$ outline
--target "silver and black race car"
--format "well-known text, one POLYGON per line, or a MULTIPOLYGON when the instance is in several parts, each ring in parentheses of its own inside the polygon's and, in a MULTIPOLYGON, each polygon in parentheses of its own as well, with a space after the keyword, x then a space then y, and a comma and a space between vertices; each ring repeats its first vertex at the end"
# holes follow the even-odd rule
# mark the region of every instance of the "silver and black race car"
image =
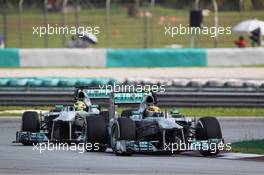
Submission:
MULTIPOLYGON (((206 156, 211 155, 215 155, 219 153, 218 145, 223 146, 223 140, 220 125, 218 121, 215 117, 203 117, 198 120, 192 119, 184 116, 175 111, 167 112, 163 112, 156 106, 157 102, 153 93, 146 93, 118 93, 114 94, 113 100, 115 108, 129 106, 129 109, 122 110, 120 116, 117 114, 110 122, 109 128, 110 142, 111 147, 117 155, 130 155, 139 152, 165 152, 173 154, 174 153, 184 151, 197 150, 201 152, 201 154, 206 156)), ((115 109, 116 111, 120 110, 115 109)))
MULTIPOLYGON (((58 105, 53 109, 48 112, 44 113, 39 113, 35 111, 27 111, 23 113, 22 117, 21 130, 16 132, 16 139, 15 143, 21 143, 25 145, 31 145, 35 143, 51 141, 52 142, 85 142, 87 137, 87 128, 94 124, 88 118, 98 117, 105 113, 105 111, 101 111, 100 107, 91 103, 91 100, 95 101, 98 100, 110 100, 109 96, 90 96, 81 89, 83 88, 77 88, 75 92, 75 103, 71 106, 66 106, 58 105), (89 124, 87 123, 89 120, 89 124)), ((98 89, 90 89, 91 94, 99 94, 94 92, 98 89)))

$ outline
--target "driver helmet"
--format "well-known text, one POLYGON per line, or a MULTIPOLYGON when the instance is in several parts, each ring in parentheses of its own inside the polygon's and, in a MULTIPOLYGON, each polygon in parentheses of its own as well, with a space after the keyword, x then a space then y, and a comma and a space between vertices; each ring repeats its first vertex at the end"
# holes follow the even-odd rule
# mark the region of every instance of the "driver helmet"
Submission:
POLYGON ((84 111, 86 107, 86 104, 82 101, 77 101, 76 103, 75 101, 74 107, 76 111, 84 111))
POLYGON ((161 116, 161 112, 160 108, 154 105, 147 107, 146 112, 146 116, 149 117, 160 117, 161 116))

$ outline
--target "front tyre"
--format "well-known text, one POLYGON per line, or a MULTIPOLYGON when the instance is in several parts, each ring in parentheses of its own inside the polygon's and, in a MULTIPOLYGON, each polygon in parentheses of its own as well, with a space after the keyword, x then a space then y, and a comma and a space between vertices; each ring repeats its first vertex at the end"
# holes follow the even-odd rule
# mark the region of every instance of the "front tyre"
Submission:
POLYGON ((131 141, 135 140, 136 134, 136 126, 133 120, 132 120, 128 118, 118 118, 116 123, 112 126, 111 133, 111 146, 114 153, 119 156, 130 156, 133 154, 133 150, 128 150, 127 148, 123 148, 125 149, 125 151, 117 147, 120 147, 116 144, 123 142, 123 147, 127 147, 126 146, 125 142, 127 141, 131 141))
MULTIPOLYGON (((23 113, 22 118, 22 122, 21 131, 26 132, 39 132, 40 130, 40 123, 39 114, 37 112, 33 111, 27 111, 23 113)), ((32 145, 33 143, 29 141, 23 141, 22 144, 25 145, 32 145)))
MULTIPOLYGON (((222 139, 222 133, 220 125, 218 121, 215 117, 203 117, 198 120, 196 128, 195 133, 196 140, 201 140, 218 139, 222 139)), ((219 153, 219 149, 217 147, 213 150, 209 150, 211 149, 205 150, 201 149, 200 152, 203 156, 213 156, 218 154, 219 153)))

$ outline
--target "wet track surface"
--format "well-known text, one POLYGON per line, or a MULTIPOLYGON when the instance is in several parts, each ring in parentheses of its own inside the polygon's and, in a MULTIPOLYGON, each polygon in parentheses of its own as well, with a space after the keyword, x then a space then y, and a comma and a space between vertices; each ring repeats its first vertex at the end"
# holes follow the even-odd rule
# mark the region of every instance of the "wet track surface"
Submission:
MULTIPOLYGON (((208 158, 202 157, 195 153, 179 154, 171 156, 163 155, 149 155, 135 154, 130 157, 119 157, 112 154, 110 149, 107 153, 86 152, 82 154, 77 151, 46 151, 40 154, 38 151, 33 151, 33 146, 23 146, 20 144, 15 144, 11 143, 15 138, 15 131, 20 129, 20 119, 14 118, 0 118, 0 174, 85 174, 89 173, 98 174, 237 174, 241 175, 248 174, 250 175, 255 174, 263 175, 264 169, 264 162, 219 159, 219 157, 213 158, 208 158)), ((229 142, 245 139, 264 138, 264 118, 262 119, 252 118, 254 119, 220 119, 224 136, 226 141, 229 142)))

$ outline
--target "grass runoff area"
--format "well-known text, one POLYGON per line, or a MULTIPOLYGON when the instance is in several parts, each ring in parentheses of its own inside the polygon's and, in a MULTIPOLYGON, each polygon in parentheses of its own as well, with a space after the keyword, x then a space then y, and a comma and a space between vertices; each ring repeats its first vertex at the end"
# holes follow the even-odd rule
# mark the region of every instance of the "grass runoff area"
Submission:
MULTIPOLYGON (((183 115, 196 117, 203 116, 219 116, 223 117, 227 116, 230 117, 234 116, 235 117, 245 117, 249 116, 260 117, 264 117, 264 109, 262 108, 177 108, 183 115)), ((52 106, 0 106, 0 116, 21 116, 23 110, 49 110, 53 108, 52 106)), ((169 111, 173 109, 171 108, 164 108, 161 110, 165 111, 169 111)))
MULTIPOLYGON (((142 48, 144 45, 144 21, 143 17, 128 17, 127 8, 123 6, 112 6, 110 13, 110 25, 107 33, 106 28, 105 15, 106 13, 104 8, 85 9, 80 10, 79 21, 80 26, 100 26, 100 34, 97 35, 99 41, 97 45, 90 46, 100 48, 104 47, 119 48, 142 48), (106 42, 106 34, 109 33, 109 42, 107 46, 106 42)), ((189 47, 190 39, 189 34, 173 37, 165 36, 164 24, 174 26, 180 26, 178 25, 188 26, 189 20, 189 9, 184 10, 180 9, 168 8, 156 5, 154 9, 149 9, 149 10, 153 17, 148 17, 147 32, 148 32, 147 39, 148 47, 156 48, 163 47, 167 45, 176 44, 181 45, 184 47, 189 47), (166 21, 161 25, 161 19, 166 21)), ((40 37, 37 35, 33 35, 33 26, 44 26, 43 15, 43 11, 40 9, 27 8, 23 10, 23 47, 28 48, 39 48, 44 47, 44 37, 40 37)), ((264 13, 261 11, 250 11, 241 13, 237 11, 219 11, 219 26, 226 27, 232 27, 243 20, 252 19, 256 18, 260 20, 264 20, 264 13)), ((7 39, 8 47, 20 47, 19 42, 19 16, 18 9, 9 9, 8 15, 7 30, 8 30, 7 39)), ((236 47, 234 41, 239 37, 239 33, 233 33, 230 35, 223 35, 219 36, 219 43, 218 47, 236 47)), ((198 35, 195 39, 195 45, 197 48, 202 47, 213 47, 213 38, 209 35, 198 35)), ((62 35, 48 35, 48 47, 53 48, 64 47, 62 35)), ((53 26, 62 24, 62 13, 48 13, 48 23, 53 26)), ((214 25, 214 15, 211 10, 209 16, 205 16, 203 25, 209 27, 214 25)), ((68 27, 75 25, 73 10, 66 13, 66 23, 68 27)), ((0 17, 0 34, 3 34, 3 19, 0 17)), ((70 40, 71 36, 67 34, 67 39, 70 40)))
POLYGON ((232 152, 241 152, 245 153, 260 154, 264 154, 264 139, 262 140, 257 140, 241 141, 232 143, 232 152))

